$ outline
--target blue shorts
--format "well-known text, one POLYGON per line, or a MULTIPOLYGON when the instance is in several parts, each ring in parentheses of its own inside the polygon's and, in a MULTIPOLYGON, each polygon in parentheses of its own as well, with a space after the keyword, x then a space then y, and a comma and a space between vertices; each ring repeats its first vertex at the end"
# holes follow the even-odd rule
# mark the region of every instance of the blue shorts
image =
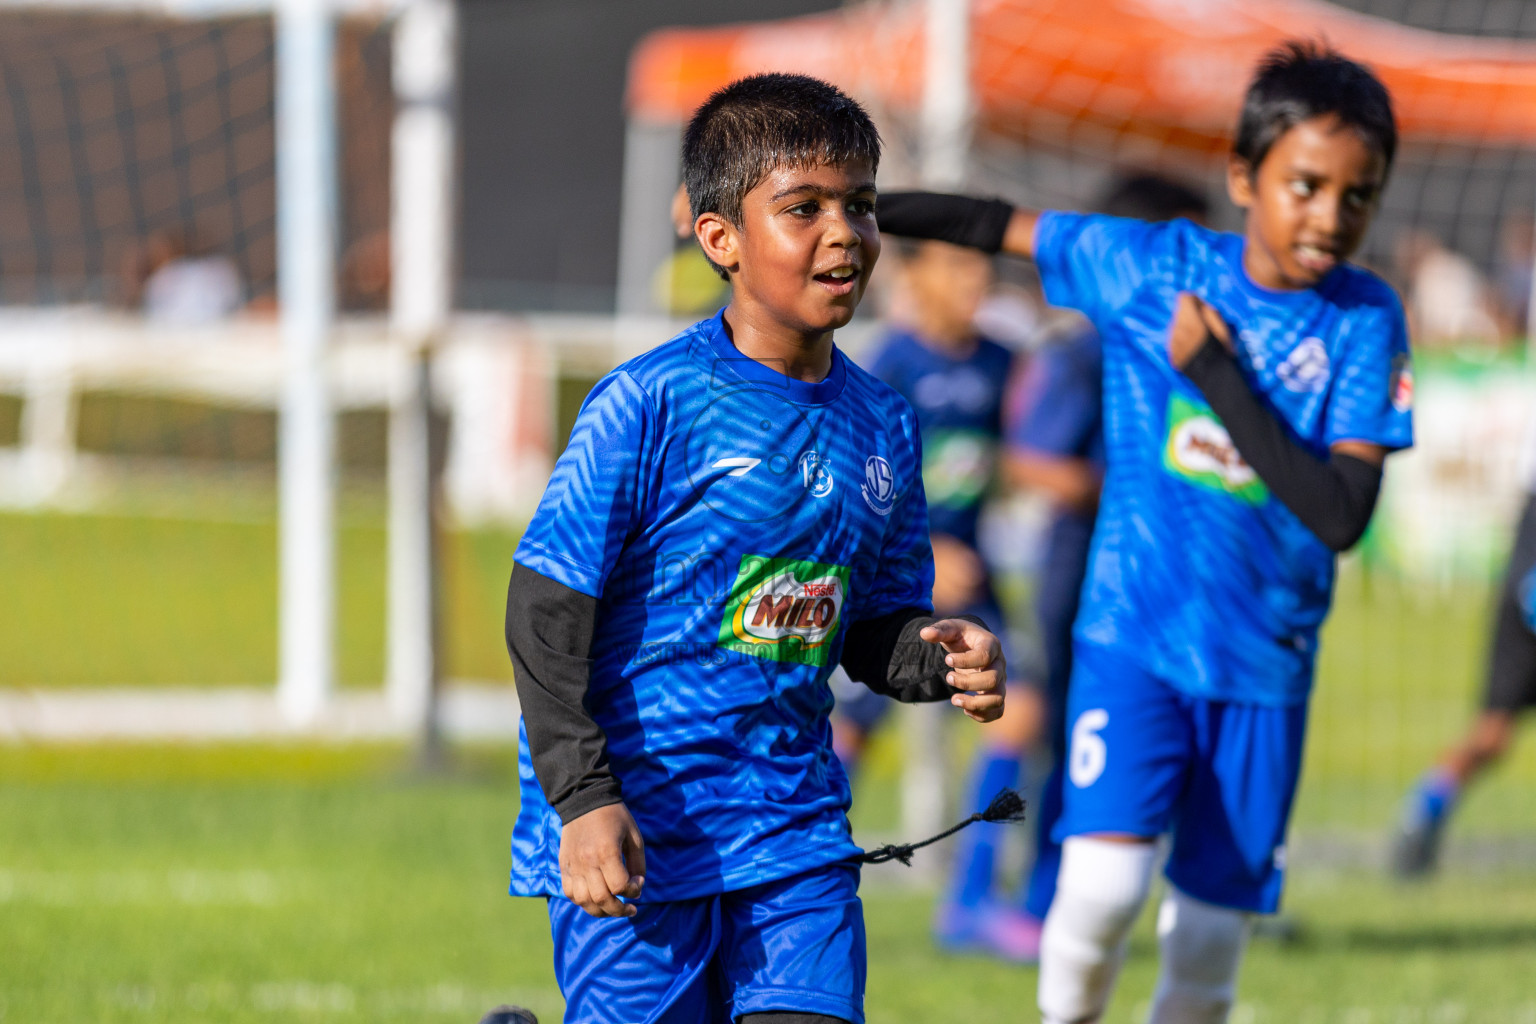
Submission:
POLYGON ((866 971, 865 933, 856 866, 837 863, 755 887, 692 900, 640 904, 635 918, 595 918, 564 898, 548 898, 556 977, 566 1001, 565 1024, 727 1024, 743 1014, 782 1011, 822 1014, 862 1024, 866 971))
POLYGON ((1154 677, 1123 652, 1079 641, 1076 645, 1068 709, 1070 733, 1063 815, 1055 830, 1056 838, 1111 832, 1150 837, 1173 833, 1166 873, 1169 881, 1191 896, 1218 906, 1268 914, 1278 909, 1285 865, 1285 835, 1300 773, 1307 705, 1280 708, 1190 697, 1154 677))

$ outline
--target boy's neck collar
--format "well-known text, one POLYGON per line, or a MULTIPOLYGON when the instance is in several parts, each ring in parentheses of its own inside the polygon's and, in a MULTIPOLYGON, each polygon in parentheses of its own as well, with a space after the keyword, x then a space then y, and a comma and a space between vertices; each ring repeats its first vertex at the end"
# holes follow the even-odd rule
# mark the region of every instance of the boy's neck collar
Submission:
POLYGON ((1321 278, 1311 285, 1299 288, 1277 287, 1261 283, 1255 278, 1249 265, 1250 254, 1255 244, 1244 232, 1235 234, 1237 241, 1237 264, 1239 281, 1250 294, 1274 301, 1286 302, 1299 300, 1310 293, 1323 290, 1345 265, 1344 261, 1339 262, 1321 278))
POLYGON ((780 389, 788 400, 802 404, 826 404, 836 399, 842 392, 847 376, 846 359, 832 342, 830 332, 825 340, 829 350, 829 366, 821 380, 807 381, 783 372, 783 364, 774 362, 772 357, 764 358, 742 352, 735 344, 726 321, 727 307, 716 314, 707 324, 706 335, 721 364, 714 372, 727 372, 744 381, 780 389))
POLYGON ((742 310, 733 303, 720 312, 721 328, 737 352, 793 380, 813 384, 826 379, 832 368, 834 347, 832 330, 808 337, 796 335, 775 324, 759 325, 750 313, 742 310))

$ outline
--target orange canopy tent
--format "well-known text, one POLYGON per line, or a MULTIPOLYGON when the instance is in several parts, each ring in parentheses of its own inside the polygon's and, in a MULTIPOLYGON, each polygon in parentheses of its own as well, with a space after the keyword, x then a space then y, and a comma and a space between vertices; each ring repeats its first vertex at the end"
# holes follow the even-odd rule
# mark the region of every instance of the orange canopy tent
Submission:
MULTIPOLYGON (((979 127, 1024 139, 1055 140, 1088 129, 1145 137, 1185 150, 1216 152, 1226 148, 1244 87, 1259 56, 1284 38, 1322 38, 1373 67, 1393 92, 1404 138, 1522 146, 1536 143, 1536 46, 1414 30, 1313 0, 973 0, 971 16, 972 85, 979 127)), ((712 91, 745 74, 768 70, 805 72, 833 81, 859 97, 896 112, 917 110, 923 85, 924 30, 923 5, 881 3, 787 21, 709 29, 665 29, 643 39, 632 56, 627 94, 630 116, 656 123, 683 121, 712 91)))

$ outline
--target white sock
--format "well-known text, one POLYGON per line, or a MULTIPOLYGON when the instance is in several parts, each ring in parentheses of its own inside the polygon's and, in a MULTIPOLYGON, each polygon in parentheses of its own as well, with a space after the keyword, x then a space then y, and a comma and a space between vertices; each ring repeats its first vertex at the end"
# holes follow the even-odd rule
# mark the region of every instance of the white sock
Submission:
POLYGON ((1249 932, 1249 914, 1201 902, 1170 885, 1159 910, 1158 931, 1161 953, 1160 973, 1148 1024, 1224 1024, 1234 1001, 1236 978, 1249 932))
POLYGON ((1065 840, 1056 894, 1042 933, 1038 1000, 1045 1024, 1075 1024, 1097 1020, 1106 1007, 1125 952, 1127 936, 1146 897, 1156 857, 1155 844, 1111 842, 1090 837, 1072 837, 1065 840))

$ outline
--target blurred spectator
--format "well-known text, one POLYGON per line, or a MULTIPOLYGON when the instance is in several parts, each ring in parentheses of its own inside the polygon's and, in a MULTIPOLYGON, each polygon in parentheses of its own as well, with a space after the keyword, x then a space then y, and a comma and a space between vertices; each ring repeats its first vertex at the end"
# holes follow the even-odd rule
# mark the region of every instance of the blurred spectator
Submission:
POLYGON ((389 308, 392 267, 390 247, 390 236, 387 230, 379 230, 364 236, 351 244, 343 255, 341 262, 341 308, 351 311, 383 311, 389 308))
POLYGON ((1416 346, 1426 350, 1445 350, 1466 347, 1497 348, 1503 339, 1494 296, 1484 277, 1470 259, 1447 248, 1435 236, 1420 230, 1409 230, 1399 239, 1396 251, 1400 279, 1406 283, 1406 308, 1411 336, 1416 346))
POLYGON ((711 267, 694 241, 691 208, 685 187, 680 184, 672 197, 670 216, 676 237, 673 254, 658 267, 652 280, 653 298, 659 308, 673 315, 700 315, 712 312, 728 300, 729 286, 711 267))
POLYGON ((167 229, 153 233, 139 249, 130 251, 125 261, 125 293, 130 305, 138 307, 151 320, 166 324, 191 325, 211 323, 231 316, 243 306, 244 289, 239 270, 232 259, 201 243, 192 232, 180 229, 167 229))

